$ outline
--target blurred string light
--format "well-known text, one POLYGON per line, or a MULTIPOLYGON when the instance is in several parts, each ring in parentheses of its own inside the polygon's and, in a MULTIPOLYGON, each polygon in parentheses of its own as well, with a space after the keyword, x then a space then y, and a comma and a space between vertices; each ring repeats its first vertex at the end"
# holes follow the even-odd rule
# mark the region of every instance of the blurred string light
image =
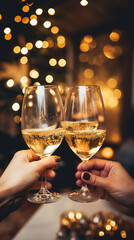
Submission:
MULTIPOLYGON (((110 147, 106 147, 102 149, 101 152, 101 156, 105 158, 105 159, 109 159, 113 158, 114 154, 114 150, 110 147)), ((111 230, 111 229, 110 228, 110 230, 111 230)))
POLYGON ((38 22, 37 23, 37 19, 32 19, 31 18, 30 23, 32 26, 36 26, 38 22))
POLYGON ((21 52, 24 56, 25 55, 28 53, 28 49, 25 47, 24 46, 21 50, 21 52))
POLYGON ((50 66, 55 66, 57 64, 57 60, 55 58, 51 58, 49 61, 50 66))
POLYGON ((110 33, 109 38, 112 40, 110 41, 117 42, 118 42, 120 38, 120 36, 118 32, 113 31, 112 33, 111 31, 111 35, 110 33))
POLYGON ((7 34, 9 34, 11 32, 11 28, 7 27, 4 29, 4 33, 7 34))
POLYGON ((50 15, 54 15, 55 13, 55 9, 53 8, 49 8, 48 11, 49 16, 50 15))
POLYGON ((38 42, 37 40, 35 44, 36 48, 42 48, 43 44, 44 43, 40 40, 38 40, 38 42))
POLYGON ((59 32, 59 28, 57 26, 53 26, 51 29, 51 31, 53 34, 57 34, 59 32))
POLYGON ((81 0, 80 3, 82 6, 87 6, 88 5, 88 1, 86 0, 81 0))
POLYGON ((39 77, 39 72, 37 70, 33 69, 29 72, 30 77, 36 79, 39 77))
POLYGON ((45 78, 46 82, 48 83, 52 83, 53 81, 53 76, 51 75, 47 75, 45 78))
POLYGON ((29 6, 25 5, 22 7, 22 11, 26 13, 27 12, 29 11, 29 6))
POLYGON ((16 102, 14 103, 13 103, 12 107, 13 111, 18 111, 20 108, 20 104, 16 102))
POLYGON ((2 20, 2 14, 0 14, 0 20, 2 20))
POLYGON ((35 10, 37 11, 35 11, 37 15, 41 15, 43 13, 43 9, 39 8, 37 9, 35 10))
POLYGON ((50 28, 51 26, 51 22, 49 21, 45 21, 43 24, 44 27, 46 28, 50 28))
POLYGON ((6 86, 10 88, 14 86, 14 80, 13 79, 9 79, 6 83, 6 86))

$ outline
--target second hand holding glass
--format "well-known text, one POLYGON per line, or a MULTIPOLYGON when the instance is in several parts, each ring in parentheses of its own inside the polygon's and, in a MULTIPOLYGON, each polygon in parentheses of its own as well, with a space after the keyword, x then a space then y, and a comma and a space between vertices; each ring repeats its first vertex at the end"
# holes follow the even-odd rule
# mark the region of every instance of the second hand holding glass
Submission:
MULTIPOLYGON (((27 145, 39 156, 43 158, 50 156, 58 147, 61 143, 63 139, 64 135, 64 131, 61 125, 64 119, 63 106, 60 94, 56 86, 52 86, 45 85, 47 86, 31 86, 26 89, 24 96, 22 108, 22 119, 21 124, 22 134, 27 145)), ((44 183, 38 193, 29 193, 28 200, 33 203, 49 203, 57 201, 60 197, 60 193, 50 193, 44 183)))
MULTIPOLYGON (((76 155, 78 155, 83 162, 87 163, 88 160, 99 150, 103 143, 106 135, 105 114, 104 106, 103 101, 101 94, 100 88, 97 86, 92 86, 82 86, 70 87, 67 96, 65 104, 65 137, 67 142, 69 146, 76 155)), ((94 189, 88 189, 87 185, 83 185, 82 188, 74 191, 69 194, 69 198, 75 201, 80 202, 91 202, 96 200, 100 197, 95 194, 94 189)))

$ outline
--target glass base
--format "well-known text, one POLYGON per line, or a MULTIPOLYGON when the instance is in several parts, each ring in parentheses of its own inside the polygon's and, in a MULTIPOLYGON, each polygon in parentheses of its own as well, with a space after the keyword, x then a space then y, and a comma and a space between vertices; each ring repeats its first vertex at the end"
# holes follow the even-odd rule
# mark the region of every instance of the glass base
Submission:
POLYGON ((78 202, 85 203, 97 201, 99 199, 99 195, 98 192, 97 194, 95 190, 91 189, 90 190, 84 187, 84 186, 80 189, 74 190, 74 191, 68 194, 68 197, 72 200, 78 202))
POLYGON ((52 192, 42 193, 41 192, 33 193, 32 191, 30 192, 29 193, 27 199, 29 202, 37 204, 44 204, 58 202, 56 201, 60 200, 61 196, 59 193, 54 192, 50 193, 52 192))

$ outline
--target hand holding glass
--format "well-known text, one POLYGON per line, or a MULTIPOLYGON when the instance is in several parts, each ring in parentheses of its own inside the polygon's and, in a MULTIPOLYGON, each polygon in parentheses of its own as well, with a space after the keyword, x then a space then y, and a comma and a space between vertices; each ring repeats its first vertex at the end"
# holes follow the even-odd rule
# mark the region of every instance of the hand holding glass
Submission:
MULTIPOLYGON (((61 124, 64 119, 63 106, 60 94, 57 87, 52 85, 48 85, 44 86, 31 86, 26 89, 24 96, 22 108, 22 117, 21 124, 22 134, 27 145, 38 155, 42 158, 50 156, 58 147, 61 143, 64 136, 64 131, 61 124)), ((44 184, 42 185, 40 190, 37 194, 29 192, 28 201, 35 203, 48 203, 57 201, 60 197, 60 193, 51 193, 44 184)))
MULTIPOLYGON (((69 92, 68 90, 67 97, 65 103, 65 137, 67 142, 69 146, 75 154, 79 156, 82 161, 86 163, 100 148, 104 141, 106 134, 105 113, 103 101, 100 89, 98 86, 92 86, 82 86, 70 87, 69 92)), ((82 185, 84 186, 79 190, 74 191, 69 194, 69 198, 75 201, 82 202, 90 202, 94 201, 98 199, 98 197, 93 189, 88 189, 86 185, 82 185)))

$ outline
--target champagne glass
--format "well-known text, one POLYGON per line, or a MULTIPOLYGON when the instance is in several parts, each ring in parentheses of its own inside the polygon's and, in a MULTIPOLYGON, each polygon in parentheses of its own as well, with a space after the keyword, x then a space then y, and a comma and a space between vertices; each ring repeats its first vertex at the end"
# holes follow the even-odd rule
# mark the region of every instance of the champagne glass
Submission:
MULTIPOLYGON (((31 86, 27 87, 25 92, 22 106, 21 125, 21 129, 23 137, 28 147, 33 150, 36 154, 42 158, 50 156, 58 147, 61 143, 64 136, 64 131, 61 125, 64 119, 63 105, 60 94, 58 90, 57 86, 52 85, 40 86, 31 86)), ((43 183, 38 193, 36 193, 31 190, 31 192, 29 191, 28 201, 35 203, 49 203, 57 201, 60 197, 60 194, 55 192, 51 193, 43 183)), ((41 183, 44 180, 42 179, 41 183)))
MULTIPOLYGON (((102 97, 101 92, 99 86, 93 85, 87 86, 80 86, 70 87, 65 101, 65 125, 64 123, 65 131, 65 138, 68 144, 71 149, 83 162, 87 163, 90 158, 99 150, 103 143, 106 135, 106 122, 104 106, 102 97)), ((83 185, 82 188, 74 191, 69 194, 69 198, 75 201, 80 202, 91 202, 97 200, 99 197, 95 191, 94 188, 88 189, 87 185, 83 185)))

